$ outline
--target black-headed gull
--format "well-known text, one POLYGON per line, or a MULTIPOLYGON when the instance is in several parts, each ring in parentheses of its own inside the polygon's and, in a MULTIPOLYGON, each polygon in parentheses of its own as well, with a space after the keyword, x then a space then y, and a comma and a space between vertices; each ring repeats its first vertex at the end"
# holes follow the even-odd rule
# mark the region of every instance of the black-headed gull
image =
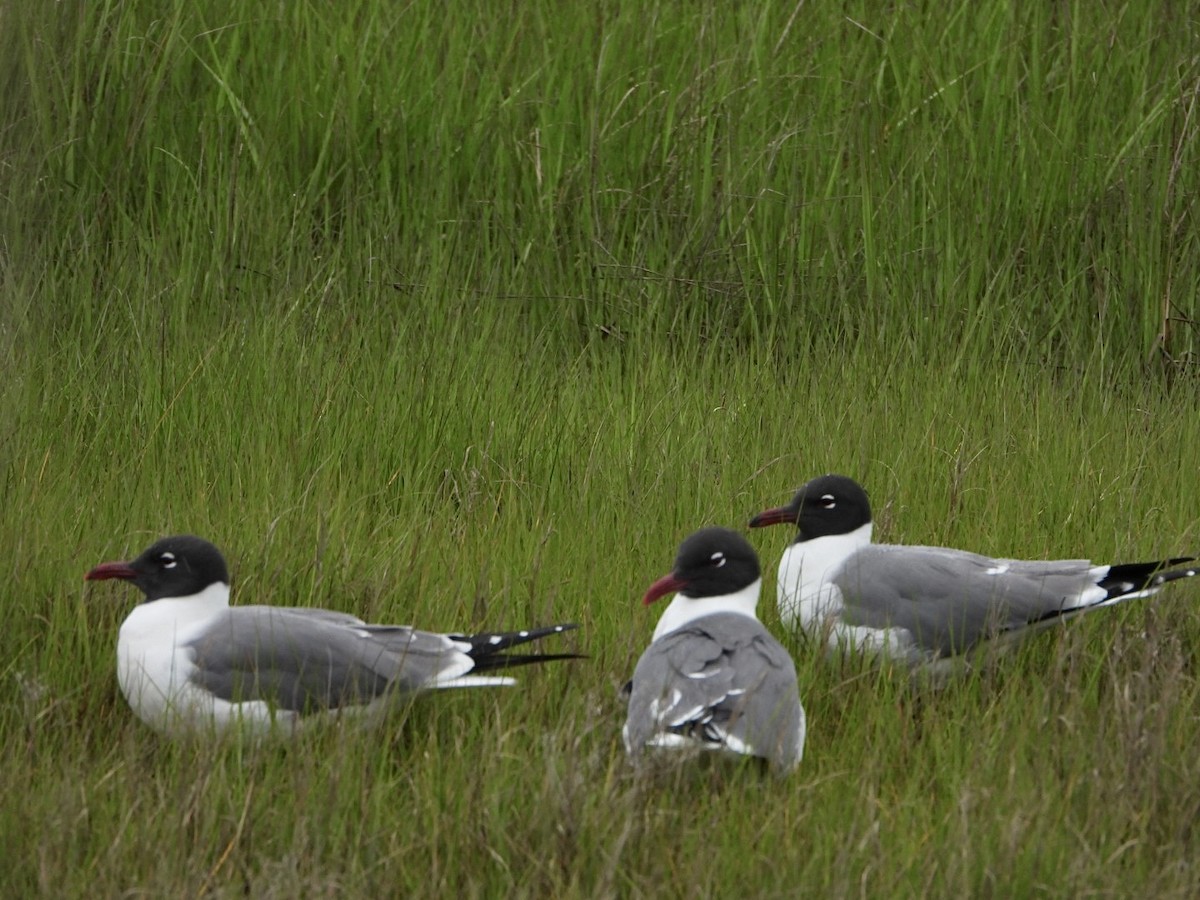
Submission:
POLYGON ((756 608, 762 582, 757 554, 742 535, 724 528, 709 527, 692 534, 681 544, 672 572, 655 582, 643 596, 646 605, 672 592, 676 595, 658 621, 650 646, 639 659, 631 681, 627 719, 622 733, 627 752, 636 759, 646 747, 711 749, 764 758, 779 772, 788 772, 800 762, 805 740, 806 719, 799 697, 794 663, 786 650, 757 619, 756 608))
POLYGON ((831 651, 858 650, 917 668, 946 672, 962 659, 990 643, 1011 641, 1089 610, 1154 593, 1168 582, 1197 575, 1197 568, 1163 569, 1192 560, 1188 557, 1129 564, 1096 565, 1087 560, 1024 561, 989 557, 950 548, 872 543, 871 505, 863 488, 847 476, 825 474, 800 487, 789 505, 763 511, 750 521, 750 528, 785 523, 798 527, 796 538, 784 553, 778 570, 778 608, 784 625, 818 637, 831 651))
POLYGON ((146 596, 121 625, 117 649, 119 686, 137 716, 156 730, 172 735, 239 725, 252 732, 289 731, 308 719, 378 709, 387 698, 427 689, 512 684, 513 678, 479 672, 575 656, 571 654, 507 654, 508 648, 577 627, 569 624, 511 632, 466 635, 425 632, 406 626, 368 624, 352 615, 320 609, 229 605, 230 581, 224 557, 212 543, 189 534, 160 539, 133 561, 100 564, 85 575, 86 580, 122 579, 133 584, 146 596))

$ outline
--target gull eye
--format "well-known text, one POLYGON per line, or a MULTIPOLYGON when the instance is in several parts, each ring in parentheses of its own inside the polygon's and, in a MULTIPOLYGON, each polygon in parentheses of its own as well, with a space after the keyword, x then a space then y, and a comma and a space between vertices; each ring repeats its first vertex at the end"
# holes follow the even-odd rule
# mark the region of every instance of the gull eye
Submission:
POLYGON ((834 495, 830 494, 821 495, 819 502, 823 509, 832 509, 836 507, 836 499, 834 495))
POLYGON ((174 568, 177 564, 175 555, 169 551, 161 554, 159 558, 159 561, 162 567, 167 569, 174 568))
POLYGON ((721 567, 725 565, 727 561, 724 554, 720 551, 716 551, 710 556, 710 561, 714 567, 721 567))

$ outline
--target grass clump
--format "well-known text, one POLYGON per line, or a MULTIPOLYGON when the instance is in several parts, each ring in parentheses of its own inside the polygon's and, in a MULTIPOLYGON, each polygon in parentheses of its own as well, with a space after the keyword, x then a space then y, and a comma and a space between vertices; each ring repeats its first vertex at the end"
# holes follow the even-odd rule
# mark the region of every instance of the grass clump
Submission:
MULTIPOLYGON (((1011 556, 1138 559, 1196 552, 1198 532, 1196 361, 1196 61, 1193 23, 1131 6, 973 4, 819 8, 807 4, 518 6, 219 1, 2 5, 0 80, 6 100, 0 132, 0 510, 6 564, 0 738, 4 894, 380 894, 492 896, 1051 894, 1196 895, 1196 587, 1087 618, 932 697, 887 674, 832 664, 794 646, 811 731, 804 767, 783 786, 734 765, 635 777, 621 758, 617 693, 653 628, 636 601, 685 534, 708 522, 737 526, 817 472, 841 470, 868 485, 883 539, 950 544, 1011 556), (115 691, 113 646, 128 594, 81 585, 89 566, 182 530, 212 538, 230 558, 236 601, 320 605, 441 630, 577 621, 588 661, 523 672, 519 689, 421 698, 380 733, 318 733, 287 749, 166 744, 137 724, 115 691)), ((760 542, 770 597, 783 533, 760 542)))

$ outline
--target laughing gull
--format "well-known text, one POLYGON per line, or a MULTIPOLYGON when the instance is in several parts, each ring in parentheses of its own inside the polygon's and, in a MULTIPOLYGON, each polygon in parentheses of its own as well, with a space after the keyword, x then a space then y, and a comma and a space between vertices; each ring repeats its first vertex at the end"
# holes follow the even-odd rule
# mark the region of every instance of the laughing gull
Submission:
POLYGON ((1191 561, 1190 557, 1129 564, 1096 565, 1086 560, 1024 561, 994 558, 949 548, 872 543, 872 517, 867 493, 846 476, 828 475, 813 479, 798 490, 789 505, 766 510, 750 520, 750 528, 786 523, 799 527, 796 539, 783 555, 778 572, 778 606, 784 625, 821 638, 831 652, 848 649, 894 660, 911 667, 945 673, 985 645, 1010 642, 1089 610, 1156 593, 1167 582, 1196 575, 1196 567, 1163 572, 1163 568, 1191 561))
POLYGON ((787 773, 801 761, 806 727, 792 657, 755 617, 762 580, 756 553, 743 536, 727 529, 711 526, 694 533, 681 544, 672 572, 650 586, 642 602, 647 605, 671 592, 676 594, 657 624, 651 644, 638 661, 632 680, 623 737, 627 752, 636 759, 644 747, 712 749, 763 758, 778 772, 787 773))
POLYGON ((572 654, 506 654, 509 648, 578 627, 568 624, 519 631, 470 635, 430 633, 403 626, 368 624, 353 615, 321 609, 229 605, 230 581, 224 557, 214 545, 191 534, 162 538, 131 562, 107 562, 86 573, 85 580, 123 579, 132 583, 146 596, 121 624, 117 651, 119 687, 137 716, 152 728, 170 735, 242 724, 251 733, 294 731, 301 721, 380 709, 388 697, 428 689, 513 684, 513 678, 474 673, 576 656, 572 654))

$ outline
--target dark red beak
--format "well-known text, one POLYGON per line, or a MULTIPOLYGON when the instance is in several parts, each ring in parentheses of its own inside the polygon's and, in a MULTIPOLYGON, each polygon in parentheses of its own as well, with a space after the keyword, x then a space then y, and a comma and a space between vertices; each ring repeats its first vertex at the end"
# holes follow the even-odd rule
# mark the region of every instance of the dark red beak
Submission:
POLYGON ((797 512, 793 505, 768 509, 758 514, 750 520, 749 527, 755 528, 779 524, 788 524, 795 525, 797 521, 797 512))
POLYGON ((107 562, 97 566, 85 574, 84 578, 89 581, 115 579, 131 580, 137 577, 136 571, 126 562, 107 562))
POLYGON ((672 572, 656 581, 648 588, 643 598, 643 605, 649 605, 667 594, 676 593, 687 586, 687 582, 679 578, 672 572))

